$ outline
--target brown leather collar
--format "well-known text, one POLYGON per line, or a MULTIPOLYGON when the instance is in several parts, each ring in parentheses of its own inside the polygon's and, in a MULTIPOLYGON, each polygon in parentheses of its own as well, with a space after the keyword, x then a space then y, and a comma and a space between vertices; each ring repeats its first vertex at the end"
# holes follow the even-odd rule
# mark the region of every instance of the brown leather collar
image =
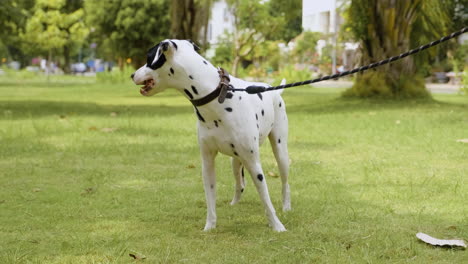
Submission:
POLYGON ((212 92, 204 97, 198 99, 192 100, 191 99, 191 103, 195 106, 201 106, 209 103, 215 99, 218 98, 218 103, 223 103, 226 97, 228 89, 231 85, 228 83, 230 82, 229 73, 225 70, 223 68, 219 68, 218 71, 220 77, 220 81, 216 89, 212 92))

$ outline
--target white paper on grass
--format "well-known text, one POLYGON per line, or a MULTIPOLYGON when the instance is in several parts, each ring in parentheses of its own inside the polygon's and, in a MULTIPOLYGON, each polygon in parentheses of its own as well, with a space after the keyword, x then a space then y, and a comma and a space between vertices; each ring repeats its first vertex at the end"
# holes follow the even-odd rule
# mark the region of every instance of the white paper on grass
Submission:
POLYGON ((426 243, 437 246, 456 246, 466 248, 467 246, 463 240, 449 240, 437 239, 430 236, 426 234, 422 233, 418 233, 417 232, 416 237, 426 243))

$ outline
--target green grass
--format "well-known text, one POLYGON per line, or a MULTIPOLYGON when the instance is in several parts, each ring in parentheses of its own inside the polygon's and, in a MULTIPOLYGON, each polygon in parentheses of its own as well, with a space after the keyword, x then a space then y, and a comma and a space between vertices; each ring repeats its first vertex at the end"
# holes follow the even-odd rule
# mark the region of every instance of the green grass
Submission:
MULTIPOLYGON (((133 84, 96 84, 92 78, 53 77, 49 83, 37 78, 27 81, 13 80, 4 75, 0 80, 0 263, 123 263, 136 262, 128 254, 135 253, 146 257, 144 263, 462 263, 468 259, 468 251, 432 247, 417 241, 415 234, 421 231, 440 238, 468 238, 468 145, 455 140, 468 138, 468 98, 458 95, 436 95, 434 101, 364 101, 339 99, 340 89, 295 88, 284 92, 290 122, 289 148, 291 161, 290 179, 293 211, 281 213, 280 178, 267 177, 271 198, 288 233, 273 233, 268 226, 258 196, 250 179, 240 205, 229 206, 235 187, 228 157, 217 157, 218 201, 218 228, 211 232, 202 232, 206 213, 196 132, 196 118, 188 101, 172 91, 150 98, 141 97, 133 84)), ((262 148, 262 159, 265 172, 277 172, 274 159, 267 142, 262 148)))

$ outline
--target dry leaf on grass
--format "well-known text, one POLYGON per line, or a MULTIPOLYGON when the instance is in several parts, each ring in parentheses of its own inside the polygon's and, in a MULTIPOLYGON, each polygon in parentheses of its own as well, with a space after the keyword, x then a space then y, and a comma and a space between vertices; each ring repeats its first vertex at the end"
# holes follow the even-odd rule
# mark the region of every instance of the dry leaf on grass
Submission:
POLYGON ((466 248, 467 246, 463 240, 451 239, 452 240, 438 239, 430 236, 424 233, 417 233, 416 236, 417 238, 426 243, 434 246, 438 246, 445 247, 443 246, 455 247, 459 247, 466 248))
POLYGON ((143 254, 134 253, 130 253, 129 256, 136 260, 139 260, 146 259, 146 256, 142 255, 143 254))
POLYGON ((95 193, 96 191, 96 189, 92 187, 89 187, 85 189, 81 194, 82 196, 95 193))
POLYGON ((192 169, 196 168, 196 166, 192 164, 190 164, 185 168, 192 169))
POLYGON ((113 132, 117 130, 117 128, 102 128, 101 131, 104 132, 109 133, 113 132))
POLYGON ((115 112, 111 112, 110 115, 112 117, 116 117, 117 115, 117 113, 115 112))
POLYGON ((468 139, 458 139, 457 142, 464 143, 468 143, 468 139))
POLYGON ((271 177, 278 177, 280 176, 275 173, 270 171, 269 173, 268 171, 268 175, 271 177))

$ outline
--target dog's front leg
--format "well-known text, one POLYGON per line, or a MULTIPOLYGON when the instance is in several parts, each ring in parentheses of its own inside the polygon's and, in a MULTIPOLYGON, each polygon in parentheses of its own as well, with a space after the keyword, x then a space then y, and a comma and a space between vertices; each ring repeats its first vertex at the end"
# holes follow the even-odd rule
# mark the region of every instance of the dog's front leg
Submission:
POLYGON ((216 227, 216 222, 217 218, 216 213, 216 187, 215 166, 214 162, 216 154, 216 152, 206 150, 206 147, 202 146, 201 145, 202 165, 202 171, 203 181, 206 199, 207 207, 207 213, 206 224, 203 231, 207 231, 216 227))

